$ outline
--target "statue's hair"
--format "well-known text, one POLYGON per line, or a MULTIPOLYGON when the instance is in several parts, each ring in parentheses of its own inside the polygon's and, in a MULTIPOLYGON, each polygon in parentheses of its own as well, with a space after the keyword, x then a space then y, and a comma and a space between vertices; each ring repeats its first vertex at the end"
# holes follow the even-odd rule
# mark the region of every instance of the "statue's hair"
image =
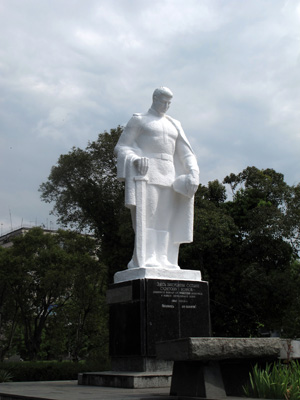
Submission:
POLYGON ((171 98, 173 97, 173 92, 172 94, 171 90, 166 87, 160 87, 156 89, 155 89, 153 93, 153 100, 154 98, 154 97, 158 97, 163 96, 163 95, 171 98))

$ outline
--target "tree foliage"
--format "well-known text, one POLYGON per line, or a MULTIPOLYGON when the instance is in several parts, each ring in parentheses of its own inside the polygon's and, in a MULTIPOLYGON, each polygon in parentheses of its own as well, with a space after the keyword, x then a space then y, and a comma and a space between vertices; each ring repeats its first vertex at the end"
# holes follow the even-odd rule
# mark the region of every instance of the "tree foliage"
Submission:
POLYGON ((74 228, 80 231, 87 230, 94 234, 100 241, 101 256, 109 267, 110 275, 126 266, 130 257, 133 240, 130 215, 129 211, 124 208, 124 187, 116 178, 116 158, 113 151, 123 128, 119 127, 108 132, 100 134, 97 141, 89 143, 85 150, 74 147, 68 154, 61 155, 56 165, 52 169, 47 181, 40 186, 41 197, 44 201, 54 203, 53 214, 58 217, 58 221, 62 226, 74 228))
POLYGON ((8 257, 8 249, 0 247, 0 360, 2 360, 12 347, 15 334, 17 327, 18 320, 19 314, 19 307, 13 296, 12 290, 7 280, 6 261, 8 257))
MULTIPOLYGON (((8 324, 19 326, 20 337, 24 339, 25 350, 18 348, 26 359, 34 360, 38 358, 42 347, 44 348, 48 330, 58 314, 63 313, 68 309, 74 310, 68 321, 76 331, 76 344, 73 348, 72 353, 73 358, 78 358, 78 348, 82 347, 87 321, 91 314, 96 315, 104 315, 100 308, 105 308, 103 296, 105 291, 106 277, 105 267, 99 263, 95 257, 96 242, 89 237, 76 234, 72 232, 59 231, 55 234, 45 234, 41 228, 33 228, 23 236, 14 237, 13 247, 5 250, 5 256, 1 258, 2 283, 9 291, 12 308, 16 310, 14 314, 9 315, 9 308, 4 314, 8 324)), ((55 329, 56 334, 52 333, 53 338, 58 336, 55 329)), ((9 338, 6 331, 5 338, 9 338)), ((66 320, 63 327, 67 326, 66 320)), ((3 357, 5 348, 3 348, 3 357)))
MULTIPOLYGON (((225 272, 233 271, 232 282, 226 289, 230 295, 232 300, 224 294, 226 301, 218 301, 227 307, 229 324, 224 324, 224 319, 221 314, 217 319, 229 335, 232 330, 238 335, 257 334, 262 326, 267 331, 276 330, 285 335, 290 333, 289 325, 283 322, 286 316, 290 311, 290 306, 297 292, 297 285, 299 281, 299 269, 297 280, 290 278, 296 274, 292 272, 293 261, 298 257, 299 245, 299 216, 295 212, 299 206, 299 186, 288 186, 282 174, 278 173, 272 169, 260 170, 254 167, 248 167, 237 175, 231 174, 224 179, 224 183, 230 185, 233 196, 232 200, 224 202, 223 207, 225 213, 231 217, 234 222, 236 229, 235 239, 232 243, 231 256, 224 258, 225 272)), ((218 291, 214 298, 220 298, 223 289, 218 286, 213 289, 218 291)), ((213 307, 218 314, 216 302, 213 307)))

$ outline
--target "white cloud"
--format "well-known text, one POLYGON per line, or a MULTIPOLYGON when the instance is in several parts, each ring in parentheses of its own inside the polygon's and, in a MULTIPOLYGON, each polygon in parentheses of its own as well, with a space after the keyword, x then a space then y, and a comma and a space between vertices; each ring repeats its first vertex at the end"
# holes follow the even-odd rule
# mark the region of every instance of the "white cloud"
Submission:
MULTIPOLYGON (((221 180, 231 172, 237 173, 248 165, 255 165, 260 168, 272 167, 284 174, 290 183, 299 182, 298 158, 300 143, 299 127, 300 121, 299 31, 300 1, 268 0, 186 0, 183 7, 182 0, 126 0, 104 1, 54 0, 47 2, 32 0, 11 0, 0 5, 0 165, 7 172, 0 180, 1 189, 9 198, 12 208, 20 208, 13 204, 20 195, 18 188, 22 187, 23 210, 18 211, 18 217, 33 213, 37 206, 30 193, 38 199, 37 188, 44 181, 60 154, 67 152, 73 145, 83 147, 100 132, 114 127, 127 121, 133 112, 143 112, 150 106, 152 91, 159 85, 169 86, 175 94, 170 114, 181 121, 197 153, 202 174, 202 182, 215 179, 221 180)), ((0 222, 7 219, 4 197, 0 201, 0 222)))

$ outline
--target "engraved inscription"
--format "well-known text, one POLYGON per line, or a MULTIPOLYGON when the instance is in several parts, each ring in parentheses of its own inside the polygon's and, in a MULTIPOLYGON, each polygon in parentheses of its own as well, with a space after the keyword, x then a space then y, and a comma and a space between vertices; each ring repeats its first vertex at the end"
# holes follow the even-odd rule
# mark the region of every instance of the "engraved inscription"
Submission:
POLYGON ((187 337, 193 337, 210 336, 209 319, 208 294, 208 283, 201 281, 188 281, 160 279, 148 279, 146 285, 147 309, 147 336, 148 340, 147 345, 155 355, 155 343, 163 341, 187 337))
POLYGON ((153 292, 154 295, 158 295, 161 299, 161 308, 168 308, 172 309, 176 306, 173 304, 178 304, 181 308, 186 309, 197 309, 196 300, 198 296, 203 296, 203 293, 200 288, 200 284, 196 282, 195 283, 187 282, 172 282, 161 281, 157 282, 153 292))

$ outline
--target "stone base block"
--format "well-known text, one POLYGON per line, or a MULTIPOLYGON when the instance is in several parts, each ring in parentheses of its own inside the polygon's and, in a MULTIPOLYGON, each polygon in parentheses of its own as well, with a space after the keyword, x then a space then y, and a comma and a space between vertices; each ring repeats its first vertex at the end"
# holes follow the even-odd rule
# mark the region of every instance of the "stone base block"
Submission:
POLYGON ((158 268, 152 267, 143 267, 139 268, 135 268, 117 272, 114 276, 114 284, 118 283, 140 279, 167 279, 171 280, 192 281, 201 281, 201 272, 193 270, 171 269, 158 268))
POLYGON ((156 372, 128 372, 108 371, 103 372, 98 372, 82 373, 78 375, 78 384, 81 385, 99 386, 106 387, 131 388, 150 388, 169 387, 171 383, 172 371, 156 372))
POLYGON ((150 373, 161 371, 163 372, 168 371, 172 371, 173 365, 173 361, 160 360, 155 357, 136 357, 132 356, 130 357, 111 357, 111 367, 113 371, 119 371, 117 372, 123 371, 127 372, 131 371, 136 372, 152 372, 150 373))

